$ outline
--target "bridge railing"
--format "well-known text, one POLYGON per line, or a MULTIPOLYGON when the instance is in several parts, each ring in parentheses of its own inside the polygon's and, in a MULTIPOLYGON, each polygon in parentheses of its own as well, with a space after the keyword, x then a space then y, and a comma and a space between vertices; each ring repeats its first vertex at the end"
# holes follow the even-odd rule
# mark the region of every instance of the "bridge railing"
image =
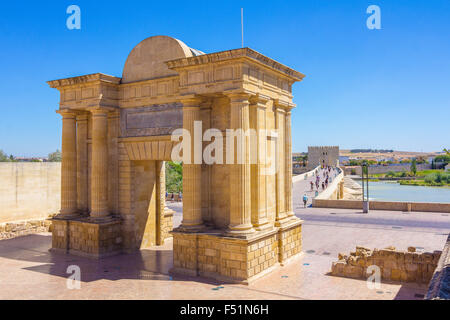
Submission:
POLYGON ((298 182, 299 181, 305 180, 312 176, 312 175, 316 170, 320 169, 320 166, 318 166, 312 170, 305 173, 299 175, 293 176, 292 181, 294 183, 298 182))

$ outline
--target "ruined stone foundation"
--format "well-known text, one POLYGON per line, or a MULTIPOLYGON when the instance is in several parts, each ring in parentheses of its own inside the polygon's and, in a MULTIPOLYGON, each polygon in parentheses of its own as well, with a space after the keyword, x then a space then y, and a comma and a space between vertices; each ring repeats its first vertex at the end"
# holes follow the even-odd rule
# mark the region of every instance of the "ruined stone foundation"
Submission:
POLYGON ((403 251, 395 250, 395 247, 390 247, 380 250, 376 249, 372 250, 357 245, 355 252, 351 252, 350 255, 339 254, 339 261, 333 262, 331 274, 336 276, 365 279, 373 273, 373 266, 379 267, 381 280, 392 281, 427 283, 430 281, 436 268, 442 251, 426 252, 420 253, 415 251, 414 247, 408 248, 408 251, 403 251))

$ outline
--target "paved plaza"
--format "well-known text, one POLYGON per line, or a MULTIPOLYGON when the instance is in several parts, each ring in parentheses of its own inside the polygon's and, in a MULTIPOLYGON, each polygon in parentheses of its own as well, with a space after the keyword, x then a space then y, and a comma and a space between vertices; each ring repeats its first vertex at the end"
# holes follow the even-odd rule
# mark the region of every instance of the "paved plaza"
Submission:
MULTIPOLYGON (((0 299, 273 299, 421 299, 427 290, 426 285, 393 283, 382 283, 380 289, 368 289, 365 281, 330 276, 328 273, 339 252, 347 253, 354 250, 356 245, 381 248, 393 245, 399 249, 415 246, 420 250, 428 251, 441 250, 450 231, 450 215, 440 213, 410 213, 383 211, 371 211, 367 216, 355 210, 303 208, 300 195, 294 193, 294 208, 297 216, 304 220, 303 231, 303 255, 257 280, 248 286, 222 283, 199 278, 171 277, 168 270, 172 267, 172 240, 167 241, 164 246, 155 247, 132 254, 115 256, 98 261, 85 258, 50 253, 51 234, 44 233, 0 241, 0 299), (81 289, 67 289, 67 268, 71 265, 78 265, 81 270, 81 289)), ((182 203, 167 203, 174 211, 174 227, 180 224, 182 217, 182 203)))

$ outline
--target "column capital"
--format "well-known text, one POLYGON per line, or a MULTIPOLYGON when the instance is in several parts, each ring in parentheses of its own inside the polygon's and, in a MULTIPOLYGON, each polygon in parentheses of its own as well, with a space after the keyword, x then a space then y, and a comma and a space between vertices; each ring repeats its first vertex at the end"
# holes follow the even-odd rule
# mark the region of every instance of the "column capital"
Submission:
POLYGON ((64 118, 62 119, 75 119, 76 115, 77 115, 77 111, 69 109, 63 108, 65 109, 61 109, 54 111, 59 114, 64 118))
POLYGON ((224 95, 230 99, 231 103, 238 102, 249 102, 249 100, 254 93, 253 93, 249 91, 245 91, 239 90, 241 91, 235 91, 223 92, 224 95))
POLYGON ((120 111, 118 110, 112 110, 114 111, 110 111, 108 114, 108 118, 110 119, 113 119, 120 118, 120 111))
POLYGON ((90 107, 85 110, 91 113, 91 114, 95 116, 98 115, 102 116, 107 115, 111 112, 117 111, 118 110, 117 108, 102 106, 97 106, 93 107, 90 107))
POLYGON ((190 107, 200 107, 200 106, 204 100, 202 97, 192 94, 194 95, 187 95, 183 96, 180 98, 180 102, 183 104, 183 108, 190 107))
POLYGON ((83 113, 78 113, 76 114, 76 118, 77 122, 87 121, 88 119, 89 113, 87 112, 81 112, 83 113))
POLYGON ((287 102, 279 99, 274 99, 273 102, 274 102, 274 106, 278 108, 283 108, 287 110, 289 110, 293 109, 296 105, 295 104, 291 102, 287 102))
POLYGON ((251 105, 254 106, 262 107, 266 107, 268 101, 270 101, 270 97, 262 94, 255 94, 257 95, 252 95, 249 100, 251 105))

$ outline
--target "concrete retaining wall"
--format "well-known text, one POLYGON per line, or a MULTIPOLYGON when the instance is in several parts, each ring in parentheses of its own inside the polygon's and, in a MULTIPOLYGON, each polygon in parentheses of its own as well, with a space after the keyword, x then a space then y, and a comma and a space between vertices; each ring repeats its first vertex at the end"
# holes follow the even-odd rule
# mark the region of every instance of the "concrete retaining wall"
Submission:
MULTIPOLYGON (((431 203, 409 202, 398 202, 376 201, 370 201, 370 209, 377 210, 402 211, 430 212, 439 212, 450 213, 450 203, 431 203)), ((339 200, 317 199, 317 198, 313 200, 313 207, 328 208, 356 209, 362 209, 362 201, 354 200, 339 200)))
POLYGON ((45 219, 50 215, 58 212, 60 208, 61 168, 61 163, 56 162, 34 163, 24 163, 6 162, 0 164, 0 223, 26 220, 45 219))

